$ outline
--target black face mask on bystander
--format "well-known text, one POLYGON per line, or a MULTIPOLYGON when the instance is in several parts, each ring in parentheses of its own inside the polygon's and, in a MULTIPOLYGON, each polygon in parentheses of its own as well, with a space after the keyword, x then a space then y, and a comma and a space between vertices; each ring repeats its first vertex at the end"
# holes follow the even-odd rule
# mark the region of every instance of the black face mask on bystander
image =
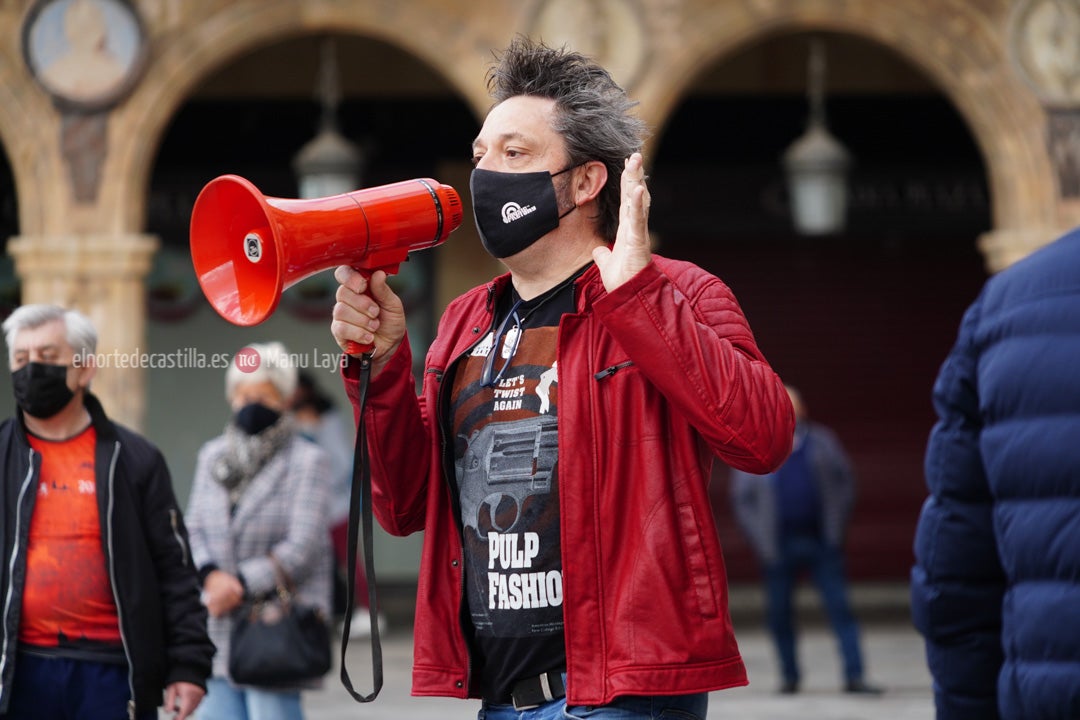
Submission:
POLYGON ((74 396, 74 392, 67 385, 67 366, 34 362, 30 362, 12 374, 13 391, 16 404, 26 414, 39 419, 49 419, 64 409, 74 396))
POLYGON ((239 409, 234 416, 234 424, 249 435, 255 435, 275 424, 281 418, 281 413, 259 403, 250 403, 239 409))

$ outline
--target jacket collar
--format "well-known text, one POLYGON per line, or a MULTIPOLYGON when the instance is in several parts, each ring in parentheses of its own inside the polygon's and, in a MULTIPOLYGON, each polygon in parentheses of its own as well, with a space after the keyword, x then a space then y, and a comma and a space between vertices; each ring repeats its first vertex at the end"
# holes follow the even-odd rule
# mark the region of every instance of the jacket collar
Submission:
POLYGON ((580 312, 590 307, 608 292, 603 285, 598 267, 593 262, 582 274, 575 283, 577 302, 577 310, 580 312))
MULTIPOLYGON (((84 391, 84 405, 91 418, 91 424, 94 428, 99 441, 114 441, 117 437, 116 427, 106 415, 100 402, 90 391, 84 391)), ((25 424, 23 413, 20 409, 16 408, 15 417, 18 429, 17 441, 28 446, 27 436, 29 432, 25 424)))
MULTIPOLYGON (((582 312, 606 294, 599 271, 595 263, 590 263, 575 282, 576 311, 582 312)), ((491 280, 487 286, 487 295, 486 308, 489 313, 494 313, 495 301, 504 292, 511 282, 511 273, 505 273, 491 280)))

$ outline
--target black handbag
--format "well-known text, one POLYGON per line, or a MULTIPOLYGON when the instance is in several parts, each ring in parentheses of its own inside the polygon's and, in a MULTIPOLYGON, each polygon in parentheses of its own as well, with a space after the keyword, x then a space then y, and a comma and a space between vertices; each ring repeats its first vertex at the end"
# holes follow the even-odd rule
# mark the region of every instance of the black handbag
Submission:
POLYGON ((331 646, 328 622, 320 609, 295 602, 293 587, 277 560, 271 555, 277 577, 277 587, 274 593, 244 603, 234 614, 230 640, 229 675, 235 683, 243 685, 279 687, 299 686, 326 675, 331 666, 331 646))

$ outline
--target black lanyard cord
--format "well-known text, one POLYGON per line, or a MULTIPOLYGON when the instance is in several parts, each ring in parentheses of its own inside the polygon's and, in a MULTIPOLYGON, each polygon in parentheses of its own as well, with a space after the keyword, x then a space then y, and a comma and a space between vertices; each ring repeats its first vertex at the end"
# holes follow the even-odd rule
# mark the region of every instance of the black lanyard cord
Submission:
POLYGON ((365 422, 366 397, 371 373, 371 353, 366 353, 360 357, 360 369, 358 401, 358 418, 354 457, 347 536, 347 577, 346 610, 342 632, 340 677, 343 684, 352 697, 358 702, 365 703, 373 701, 378 695, 383 685, 383 669, 381 645, 379 633, 377 594, 373 554, 373 529, 370 463, 366 439, 365 422), (359 526, 362 519, 363 532, 364 566, 368 589, 368 605, 370 622, 373 690, 370 695, 362 695, 354 690, 346 665, 346 652, 350 633, 355 594, 355 573, 359 526))

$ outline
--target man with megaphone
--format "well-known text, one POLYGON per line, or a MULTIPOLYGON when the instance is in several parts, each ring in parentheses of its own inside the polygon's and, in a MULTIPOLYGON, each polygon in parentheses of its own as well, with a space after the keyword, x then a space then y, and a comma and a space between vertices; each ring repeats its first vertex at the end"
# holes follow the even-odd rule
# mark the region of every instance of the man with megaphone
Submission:
POLYGON ((502 52, 486 77, 495 103, 473 145, 472 201, 482 243, 510 272, 455 299, 445 311, 425 361, 422 392, 416 395, 403 306, 382 271, 366 274, 341 265, 331 331, 341 347, 374 346, 369 356, 352 356, 342 372, 354 405, 360 405, 360 372, 370 371, 364 417, 371 462, 374 513, 386 531, 399 536, 425 530, 415 621, 413 694, 481 698, 487 720, 517 718, 526 707, 552 719, 590 705, 591 717, 652 718, 666 710, 704 719, 709 691, 748 683, 730 620, 725 569, 707 490, 713 458, 754 474, 773 471, 789 453, 795 419, 783 384, 765 360, 730 289, 702 268, 651 253, 648 229, 649 195, 640 151, 645 130, 625 92, 590 58, 518 37, 502 52))

